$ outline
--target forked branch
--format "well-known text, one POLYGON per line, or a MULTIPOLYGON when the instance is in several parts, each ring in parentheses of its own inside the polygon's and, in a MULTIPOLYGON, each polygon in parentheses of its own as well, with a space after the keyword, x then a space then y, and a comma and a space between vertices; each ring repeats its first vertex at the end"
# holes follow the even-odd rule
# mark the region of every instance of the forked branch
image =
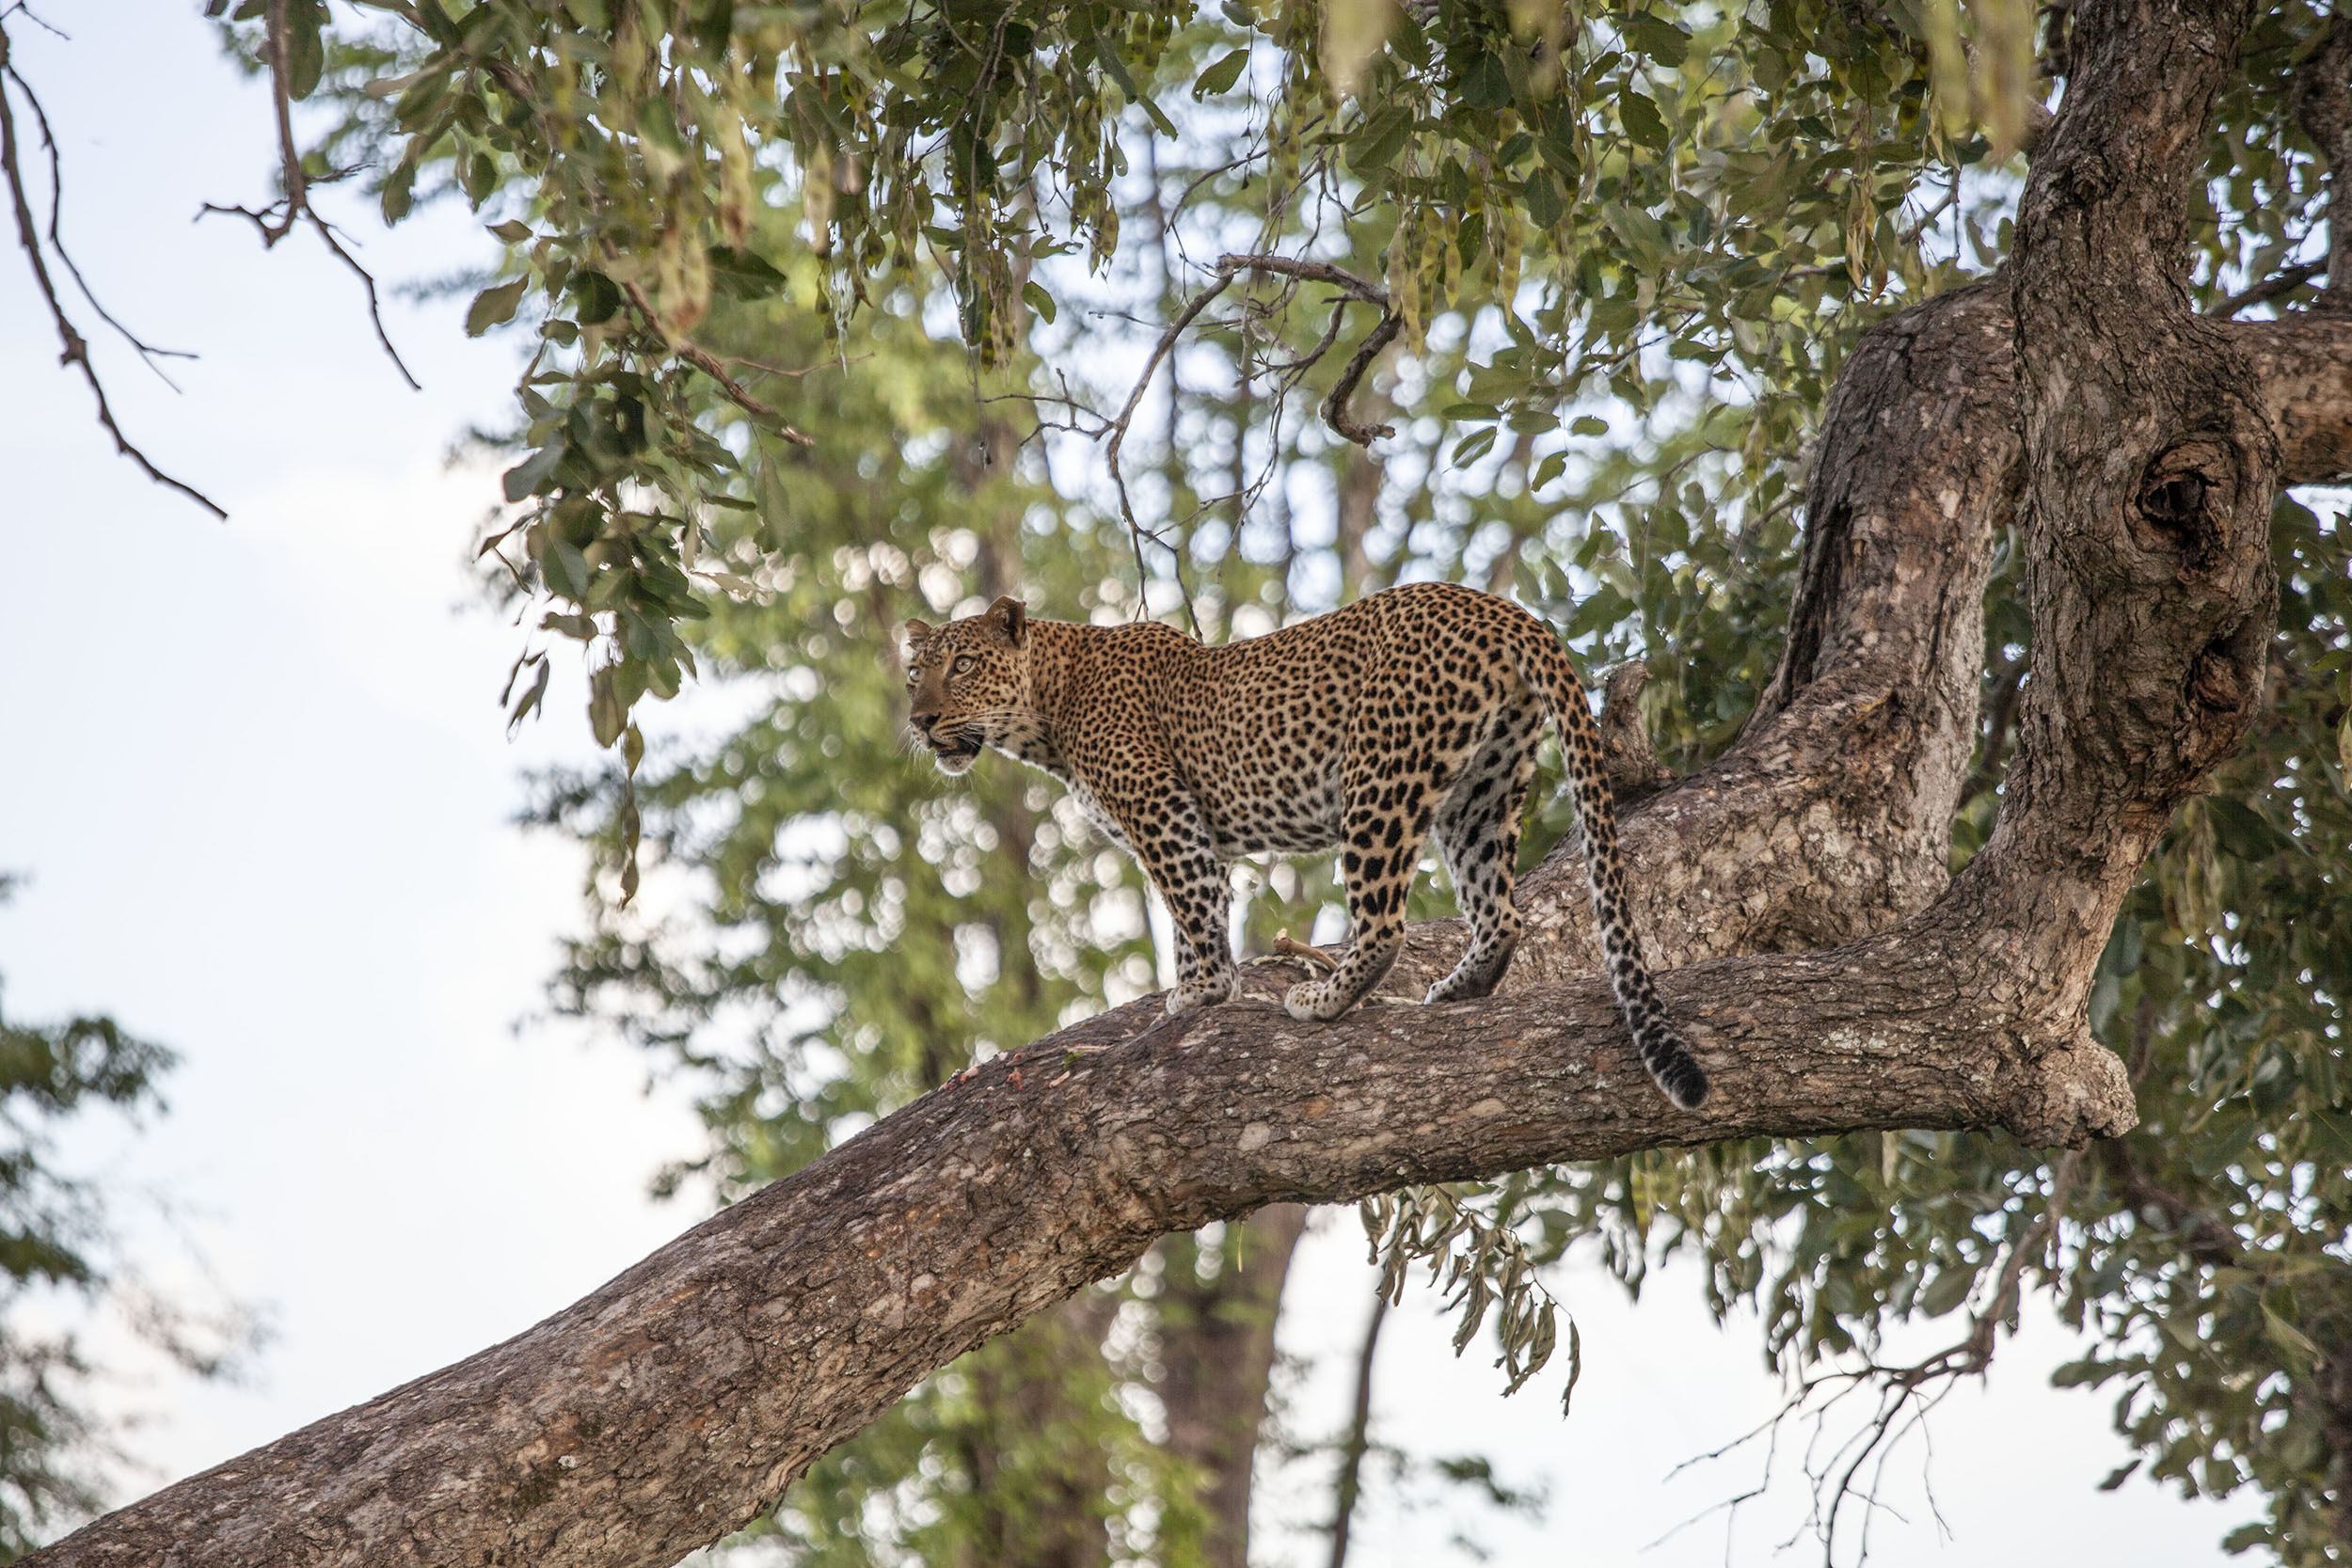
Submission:
POLYGON ((0 15, 0 180, 5 182, 19 246, 28 261, 38 293, 50 316, 61 345, 60 363, 75 368, 94 396, 99 422, 113 439, 119 453, 129 458, 151 480, 190 499, 218 517, 226 518, 226 511, 203 493, 161 469, 127 436, 117 419, 85 338, 67 312, 49 263, 52 255, 65 267, 103 320, 121 333, 151 366, 156 356, 171 352, 154 349, 127 331, 92 296, 58 240, 56 210, 61 199, 60 170, 55 140, 40 103, 13 64, 6 24, 9 14, 32 15, 18 6, 0 15), (9 88, 20 94, 40 128, 51 157, 52 214, 46 242, 35 217, 23 169, 23 140, 9 88))

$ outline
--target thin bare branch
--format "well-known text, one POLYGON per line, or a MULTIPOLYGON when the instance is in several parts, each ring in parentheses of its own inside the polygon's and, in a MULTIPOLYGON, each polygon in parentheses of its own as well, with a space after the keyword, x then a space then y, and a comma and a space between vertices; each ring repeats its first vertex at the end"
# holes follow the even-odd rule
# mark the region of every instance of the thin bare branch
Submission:
POLYGON ((292 91, 286 31, 286 0, 270 0, 265 14, 264 61, 268 66, 284 193, 279 199, 256 210, 240 204, 204 203, 198 217, 215 214, 242 217, 253 224, 267 250, 288 237, 299 224, 309 226, 330 253, 360 281, 366 295, 371 324, 383 350, 410 389, 422 389, 391 341, 382 315, 380 293, 373 276, 358 260, 332 226, 310 205, 311 185, 344 177, 348 169, 314 182, 306 171, 292 123, 292 91))
POLYGON ((2328 265, 2323 261, 2292 265, 2227 297, 2215 306, 2210 314, 2222 319, 2229 319, 2247 309, 2280 297, 2327 274, 2328 265))
MULTIPOLYGON (((1159 335, 1122 407, 1094 435, 1107 435, 1105 460, 1123 522, 1129 531, 1138 576, 1138 613, 1142 605, 1141 587, 1148 579, 1142 546, 1147 539, 1175 552, 1180 583, 1183 570, 1182 553, 1157 531, 1145 528, 1136 517, 1120 459, 1135 415, 1165 360, 1206 308, 1223 294, 1236 277, 1246 273, 1282 277, 1295 281, 1326 283, 1341 289, 1344 298, 1335 303, 1334 320, 1319 343, 1301 357, 1274 368, 1286 374, 1285 386, 1293 385, 1335 343, 1339 330, 1338 307, 1350 299, 1379 306, 1383 316, 1353 356, 1321 409, 1327 425, 1345 438, 1361 446, 1393 433, 1391 426, 1358 424, 1350 416, 1348 404, 1370 364, 1396 335, 1402 324, 1383 288, 1332 263, 1269 254, 1227 253, 1219 258, 1209 283, 1189 300, 1159 335)), ((1200 633, 1188 589, 1184 594, 1186 612, 1196 636, 1200 633)), ((1247 498, 1226 497, 1219 500, 1247 501, 1247 498)))
POLYGON ((150 479, 182 494, 225 520, 227 512, 202 492, 163 471, 127 437, 117 420, 88 351, 88 344, 65 311, 48 262, 27 195, 20 159, 21 135, 16 123, 8 83, 21 81, 9 58, 9 39, 4 27, 0 27, 0 179, 5 179, 20 245, 30 265, 38 290, 48 309, 62 346, 60 363, 76 367, 96 401, 99 421, 113 438, 119 453, 131 459, 150 479))
MULTIPOLYGON (((180 388, 156 361, 161 358, 196 359, 193 352, 167 349, 146 342, 111 313, 94 293, 63 242, 61 229, 63 182, 61 151, 44 107, 33 87, 11 63, 0 74, 14 84, 34 118, 50 167, 50 214, 46 231, 49 248, 97 316, 128 342, 155 374, 177 392, 180 388)), ((47 27, 37 15, 20 6, 27 19, 47 27)))

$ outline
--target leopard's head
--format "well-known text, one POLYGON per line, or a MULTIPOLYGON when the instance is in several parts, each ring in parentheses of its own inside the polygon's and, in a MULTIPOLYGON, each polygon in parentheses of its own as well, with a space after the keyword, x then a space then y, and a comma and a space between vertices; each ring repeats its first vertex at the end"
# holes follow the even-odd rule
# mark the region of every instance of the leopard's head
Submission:
POLYGON ((986 611, 935 628, 919 620, 910 620, 905 626, 909 701, 909 725, 916 738, 931 752, 940 769, 952 776, 967 771, 986 745, 1021 752, 1040 729, 1039 717, 1030 710, 1025 653, 1027 627, 1025 608, 1021 600, 1004 595, 986 611))

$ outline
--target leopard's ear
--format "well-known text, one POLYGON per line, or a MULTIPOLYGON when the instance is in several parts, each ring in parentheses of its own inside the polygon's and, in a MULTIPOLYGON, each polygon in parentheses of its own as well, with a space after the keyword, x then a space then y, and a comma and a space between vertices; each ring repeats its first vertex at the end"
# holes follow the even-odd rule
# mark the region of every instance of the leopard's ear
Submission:
POLYGON ((1009 595, 1004 595, 996 599, 988 612, 990 619, 1014 647, 1021 646, 1026 623, 1026 610, 1024 602, 1009 595))
POLYGON ((904 625, 904 639, 910 650, 919 648, 930 639, 934 629, 927 623, 918 619, 910 619, 904 625))

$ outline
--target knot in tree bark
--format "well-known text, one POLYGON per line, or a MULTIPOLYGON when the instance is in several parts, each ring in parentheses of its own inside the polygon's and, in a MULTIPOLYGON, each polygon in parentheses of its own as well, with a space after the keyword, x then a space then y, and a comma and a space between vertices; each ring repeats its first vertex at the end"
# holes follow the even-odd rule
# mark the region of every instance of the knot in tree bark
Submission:
POLYGON ((2134 541, 2144 550, 2181 556, 2186 571, 2208 572, 2217 563, 2228 540, 2228 524, 2245 468, 2233 443, 2217 436, 2189 436, 2158 453, 2145 467, 2132 514, 2134 541))

